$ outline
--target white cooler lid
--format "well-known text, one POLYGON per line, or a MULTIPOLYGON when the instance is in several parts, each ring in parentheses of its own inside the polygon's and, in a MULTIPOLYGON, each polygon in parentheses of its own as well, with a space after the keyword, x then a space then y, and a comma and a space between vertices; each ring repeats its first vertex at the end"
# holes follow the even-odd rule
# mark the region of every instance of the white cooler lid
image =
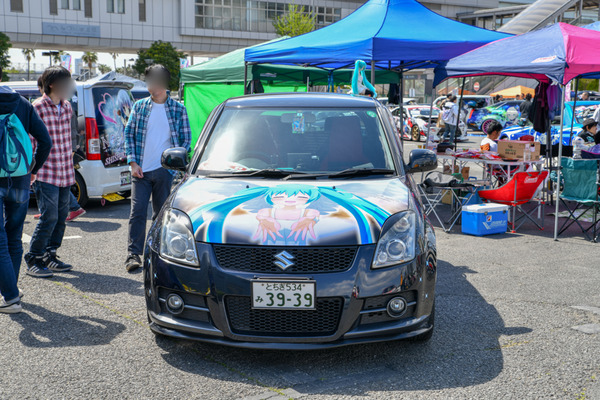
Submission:
POLYGON ((462 207, 462 211, 477 213, 507 211, 509 206, 496 203, 483 203, 481 204, 468 205, 462 207))

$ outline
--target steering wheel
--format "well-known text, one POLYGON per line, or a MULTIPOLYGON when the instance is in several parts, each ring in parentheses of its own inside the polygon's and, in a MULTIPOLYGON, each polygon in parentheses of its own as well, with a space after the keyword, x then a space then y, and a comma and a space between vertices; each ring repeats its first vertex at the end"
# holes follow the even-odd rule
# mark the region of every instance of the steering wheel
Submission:
POLYGON ((238 158, 238 163, 240 160, 253 159, 257 159, 261 161, 263 161, 268 164, 272 162, 272 155, 263 152, 255 151, 247 151, 239 154, 237 158, 238 158))

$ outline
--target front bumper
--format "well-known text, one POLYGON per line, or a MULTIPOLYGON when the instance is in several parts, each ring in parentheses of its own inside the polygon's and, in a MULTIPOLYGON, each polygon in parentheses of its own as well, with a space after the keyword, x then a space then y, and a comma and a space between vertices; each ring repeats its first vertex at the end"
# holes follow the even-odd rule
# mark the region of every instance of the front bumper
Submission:
POLYGON ((309 311, 289 311, 267 310, 255 312, 250 309, 251 281, 257 278, 295 279, 300 276, 281 273, 273 274, 246 272, 222 268, 217 261, 211 245, 197 243, 201 267, 187 267, 164 260, 148 247, 144 261, 145 291, 151 330, 158 333, 175 337, 240 347, 251 348, 303 350, 409 338, 428 332, 432 327, 429 321, 433 305, 436 274, 435 254, 421 254, 412 262, 393 267, 376 270, 370 268, 375 245, 359 247, 352 265, 346 271, 331 273, 306 273, 300 277, 316 280, 317 300, 335 302, 340 308, 309 311), (232 298, 238 303, 248 299, 247 313, 253 313, 250 318, 265 318, 264 328, 294 324, 296 316, 299 325, 308 327, 304 335, 301 329, 291 334, 241 329, 240 316, 232 306, 232 298), (385 308, 389 299, 401 295, 409 302, 406 311, 400 318, 390 318, 385 308), (166 296, 171 293, 177 293, 183 298, 186 305, 182 313, 175 315, 169 312, 166 306, 166 296), (321 317, 327 319, 329 315, 336 320, 329 320, 328 329, 314 322, 321 317), (286 321, 277 320, 277 315, 283 315, 286 321))

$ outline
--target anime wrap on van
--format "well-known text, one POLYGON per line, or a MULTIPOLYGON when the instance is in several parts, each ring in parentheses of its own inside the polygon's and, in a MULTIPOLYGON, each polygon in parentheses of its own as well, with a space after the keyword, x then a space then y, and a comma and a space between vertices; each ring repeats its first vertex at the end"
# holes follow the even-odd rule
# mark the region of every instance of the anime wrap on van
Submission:
POLYGON ((382 226, 389 216, 408 208, 408 190, 398 179, 370 181, 336 182, 327 184, 285 183, 278 181, 242 181, 190 179, 178 188, 172 207, 185 212, 191 220, 196 241, 219 244, 246 244, 280 246, 338 245, 359 245, 376 243, 382 226))

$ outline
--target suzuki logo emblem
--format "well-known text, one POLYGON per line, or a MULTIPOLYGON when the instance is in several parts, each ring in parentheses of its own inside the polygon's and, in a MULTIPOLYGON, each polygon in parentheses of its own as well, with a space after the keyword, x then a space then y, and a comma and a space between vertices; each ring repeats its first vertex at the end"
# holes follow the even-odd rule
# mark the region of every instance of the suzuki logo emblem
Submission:
POLYGON ((282 251, 274 256, 274 258, 279 261, 274 261, 274 264, 283 270, 285 270, 290 267, 294 265, 293 258, 294 260, 294 256, 286 251, 282 251))

